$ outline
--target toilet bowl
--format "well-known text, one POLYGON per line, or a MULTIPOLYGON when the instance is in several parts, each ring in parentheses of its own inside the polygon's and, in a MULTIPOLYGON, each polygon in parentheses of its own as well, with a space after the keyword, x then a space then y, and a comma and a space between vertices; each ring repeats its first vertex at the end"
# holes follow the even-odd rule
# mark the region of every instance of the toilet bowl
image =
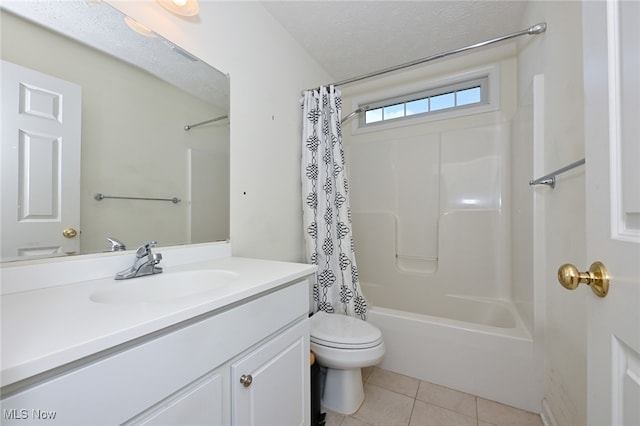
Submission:
POLYGON ((385 348, 380 330, 374 326, 360 319, 339 314, 330 314, 320 311, 310 317, 310 347, 318 363, 327 369, 325 384, 320 404, 326 409, 346 415, 353 414, 359 407, 364 399, 364 393, 362 381, 361 368, 376 365, 383 359, 385 348))

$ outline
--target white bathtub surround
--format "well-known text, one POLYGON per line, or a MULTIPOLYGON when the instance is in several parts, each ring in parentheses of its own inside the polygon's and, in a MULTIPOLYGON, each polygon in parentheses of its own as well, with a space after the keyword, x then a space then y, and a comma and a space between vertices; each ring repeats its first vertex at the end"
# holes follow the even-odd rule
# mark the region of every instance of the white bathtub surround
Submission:
POLYGON ((508 122, 404 137, 360 135, 357 139, 366 138, 362 143, 351 143, 346 147, 351 185, 354 237, 358 254, 360 277, 366 294, 373 305, 385 306, 424 300, 436 288, 442 293, 510 300, 510 205, 506 190, 509 182, 505 167, 511 128, 508 122))
POLYGON ((409 93, 417 84, 429 84, 485 67, 495 70, 493 86, 499 99, 496 110, 454 118, 442 116, 430 122, 365 129, 353 122, 343 135, 349 170, 355 239, 362 287, 371 305, 369 320, 382 330, 388 351, 380 367, 534 412, 541 412, 541 342, 534 343, 534 303, 532 280, 525 277, 521 282, 514 282, 514 271, 520 273, 529 269, 513 262, 527 262, 527 251, 512 253, 526 244, 520 215, 514 222, 513 212, 523 208, 520 197, 514 200, 513 194, 531 190, 527 185, 530 172, 512 169, 512 149, 520 156, 533 128, 532 114, 524 112, 514 119, 519 110, 517 54, 513 44, 472 53, 345 88, 345 104, 354 106, 368 99, 384 99, 409 93))
POLYGON ((303 100, 302 175, 303 224, 305 231, 306 257, 309 262, 318 266, 313 292, 314 310, 319 310, 366 318, 367 304, 360 288, 358 272, 353 247, 349 198, 341 131, 340 127, 342 99, 340 91, 331 86, 305 91, 303 100))
POLYGON ((349 146, 352 181, 355 241, 358 247, 362 286, 373 306, 369 320, 382 330, 388 349, 381 367, 534 412, 540 412, 540 398, 532 336, 511 301, 511 256, 509 250, 509 200, 505 188, 508 184, 505 153, 509 142, 510 128, 508 123, 493 125, 349 146), (391 180, 380 194, 380 186, 376 187, 376 195, 367 185, 367 179, 375 174, 377 182, 391 180), (428 166, 420 169, 410 162, 417 157, 428 166), (408 253, 413 256, 412 264, 405 261, 408 253), (428 182, 417 187, 416 182, 428 182), (397 206, 395 210, 384 206, 397 206))

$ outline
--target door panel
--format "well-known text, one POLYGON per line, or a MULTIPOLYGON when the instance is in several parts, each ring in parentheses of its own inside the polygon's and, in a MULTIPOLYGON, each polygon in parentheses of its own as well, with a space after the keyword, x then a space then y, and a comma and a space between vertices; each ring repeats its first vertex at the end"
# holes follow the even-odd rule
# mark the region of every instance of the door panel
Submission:
POLYGON ((594 295, 589 298, 588 321, 588 423, 593 426, 610 425, 640 425, 640 171, 640 127, 638 117, 640 93, 640 33, 637 24, 640 20, 640 3, 633 1, 584 1, 583 6, 583 45, 585 97, 587 259, 591 262, 599 260, 607 266, 610 277, 609 294, 602 299, 594 295))
POLYGON ((32 256, 48 254, 79 252, 79 237, 65 238, 62 233, 65 228, 72 228, 79 231, 80 211, 79 207, 80 187, 81 99, 80 86, 2 60, 2 247, 1 258, 5 259, 20 256, 32 256))

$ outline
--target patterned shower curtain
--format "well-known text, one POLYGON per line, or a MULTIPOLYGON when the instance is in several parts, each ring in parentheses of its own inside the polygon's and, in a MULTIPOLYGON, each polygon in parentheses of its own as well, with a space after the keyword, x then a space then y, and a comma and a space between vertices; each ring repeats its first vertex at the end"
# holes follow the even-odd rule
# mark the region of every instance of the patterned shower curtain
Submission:
POLYGON ((314 311, 320 310, 332 313, 340 313, 366 319, 367 305, 360 287, 353 243, 347 181, 341 131, 341 96, 340 91, 331 86, 306 91, 302 100, 303 114, 302 180, 303 220, 306 248, 307 261, 318 266, 313 287, 314 311))

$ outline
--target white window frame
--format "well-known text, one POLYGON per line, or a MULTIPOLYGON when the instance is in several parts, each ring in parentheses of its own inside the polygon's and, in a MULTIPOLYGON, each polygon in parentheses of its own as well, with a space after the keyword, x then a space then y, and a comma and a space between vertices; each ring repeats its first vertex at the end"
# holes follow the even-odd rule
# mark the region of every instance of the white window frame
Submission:
POLYGON ((435 79, 395 87, 368 93, 352 99, 352 110, 362 107, 367 107, 371 109, 403 102, 408 100, 437 94, 443 88, 446 93, 456 89, 462 83, 486 79, 486 87, 482 88, 482 101, 478 103, 429 112, 365 124, 365 113, 360 113, 358 119, 353 120, 351 124, 353 134, 365 133, 418 124, 500 110, 500 90, 499 68, 498 64, 485 67, 477 68, 435 79))

